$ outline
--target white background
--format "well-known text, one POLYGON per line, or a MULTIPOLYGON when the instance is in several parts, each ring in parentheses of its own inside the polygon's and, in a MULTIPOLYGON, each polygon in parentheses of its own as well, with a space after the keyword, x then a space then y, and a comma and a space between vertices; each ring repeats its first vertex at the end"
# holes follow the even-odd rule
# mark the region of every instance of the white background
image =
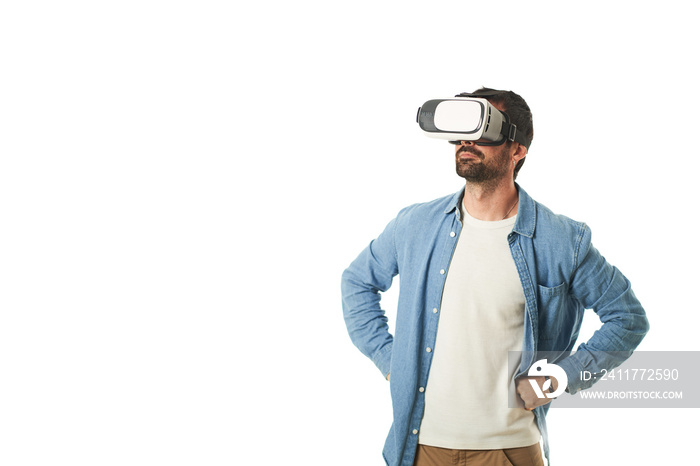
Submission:
MULTIPOLYGON (((596 247, 628 276, 647 311, 652 327, 640 350, 698 350, 697 262, 698 93, 697 30, 691 9, 682 2, 320 2, 141 1, 3 2, 0 12, 0 465, 219 465, 252 464, 376 465, 391 421, 388 385, 376 368, 351 345, 341 316, 339 274, 402 207, 457 191, 463 183, 454 173, 452 147, 419 134, 414 115, 421 102, 485 86, 514 90, 527 100, 534 114, 535 138, 518 182, 536 199, 558 212, 590 224, 596 247)), ((692 428, 698 410, 551 410, 548 420, 555 465, 675 464, 697 451, 692 428)), ((598 324, 592 311, 585 320, 581 338, 588 338, 598 324)), ((393 323, 396 297, 392 289, 384 296, 387 312, 393 323)))

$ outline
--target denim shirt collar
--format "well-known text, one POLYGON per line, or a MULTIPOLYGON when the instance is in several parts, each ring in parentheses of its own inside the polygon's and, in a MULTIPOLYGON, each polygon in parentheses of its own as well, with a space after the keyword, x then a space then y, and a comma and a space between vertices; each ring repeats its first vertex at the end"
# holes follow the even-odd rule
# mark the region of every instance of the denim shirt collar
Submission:
MULTIPOLYGON (((536 223, 536 203, 516 182, 515 184, 519 197, 519 206, 515 224, 512 231, 530 239, 534 236, 536 223)), ((452 196, 444 213, 448 214, 456 210, 464 195, 465 188, 452 196)))

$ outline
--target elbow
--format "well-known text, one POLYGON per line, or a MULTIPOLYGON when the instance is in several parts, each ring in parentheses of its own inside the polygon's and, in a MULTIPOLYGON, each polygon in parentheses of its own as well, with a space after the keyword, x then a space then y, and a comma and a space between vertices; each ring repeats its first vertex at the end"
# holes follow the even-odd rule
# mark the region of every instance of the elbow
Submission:
POLYGON ((639 316, 639 320, 640 320, 639 324, 640 342, 649 331, 650 329, 650 325, 647 317, 646 314, 643 314, 639 316))
POLYGON ((649 321, 644 311, 641 308, 640 311, 626 314, 621 325, 622 326, 621 339, 630 350, 634 350, 641 342, 649 331, 650 327, 649 321))

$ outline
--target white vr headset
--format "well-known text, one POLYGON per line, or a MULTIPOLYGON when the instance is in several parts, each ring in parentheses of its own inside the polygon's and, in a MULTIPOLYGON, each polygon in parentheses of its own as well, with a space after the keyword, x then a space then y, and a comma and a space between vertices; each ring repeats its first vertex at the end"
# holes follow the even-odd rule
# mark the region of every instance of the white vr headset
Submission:
POLYGON ((474 141, 480 145, 499 145, 508 140, 517 142, 527 147, 524 133, 519 132, 515 124, 510 123, 508 115, 495 108, 487 99, 479 97, 464 97, 458 96, 453 98, 428 100, 418 109, 417 122, 427 136, 452 142, 463 141, 474 141))

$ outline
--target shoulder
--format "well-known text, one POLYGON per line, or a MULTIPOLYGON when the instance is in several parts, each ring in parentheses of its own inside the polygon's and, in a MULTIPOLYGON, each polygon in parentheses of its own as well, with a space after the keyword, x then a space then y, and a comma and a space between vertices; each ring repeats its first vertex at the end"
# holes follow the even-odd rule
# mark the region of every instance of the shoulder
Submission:
POLYGON ((543 204, 535 201, 535 203, 537 210, 537 222, 536 226, 537 230, 543 230, 546 232, 569 233, 575 234, 587 229, 589 228, 584 222, 578 221, 564 215, 555 213, 549 208, 543 204))
POLYGON ((536 201, 534 201, 537 213, 534 240, 540 242, 544 242, 549 249, 573 250, 576 262, 581 251, 585 254, 591 243, 591 232, 589 226, 584 222, 575 220, 567 216, 553 212, 550 208, 536 201))
POLYGON ((448 195, 426 202, 418 203, 410 205, 402 209, 397 216, 397 223, 401 226, 411 226, 415 227, 421 224, 428 223, 433 223, 455 209, 462 195, 462 191, 448 195))
POLYGON ((550 242, 567 241, 573 238, 577 238, 584 234, 588 229, 585 223, 574 220, 567 216, 555 213, 549 208, 543 204, 534 200, 523 188, 516 184, 519 192, 520 202, 516 223, 514 231, 537 241, 545 240, 550 242))

